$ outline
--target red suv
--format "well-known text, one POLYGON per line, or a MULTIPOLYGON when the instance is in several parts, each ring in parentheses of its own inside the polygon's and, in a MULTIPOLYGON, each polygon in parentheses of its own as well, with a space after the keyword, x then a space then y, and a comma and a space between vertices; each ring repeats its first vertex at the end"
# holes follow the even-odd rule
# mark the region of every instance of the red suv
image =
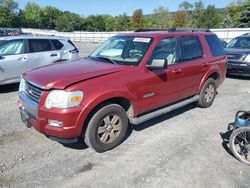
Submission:
POLYGON ((212 104, 217 93, 216 89, 225 80, 226 68, 226 57, 220 41, 216 35, 207 30, 181 30, 170 30, 168 31, 149 31, 118 35, 110 38, 86 58, 81 59, 71 63, 58 63, 53 65, 35 69, 23 75, 20 84, 18 104, 23 122, 29 127, 33 127, 50 138, 63 143, 75 142, 82 137, 88 145, 98 152, 109 150, 121 143, 127 131, 128 124, 138 124, 188 104, 196 102, 201 107, 206 108, 212 104))

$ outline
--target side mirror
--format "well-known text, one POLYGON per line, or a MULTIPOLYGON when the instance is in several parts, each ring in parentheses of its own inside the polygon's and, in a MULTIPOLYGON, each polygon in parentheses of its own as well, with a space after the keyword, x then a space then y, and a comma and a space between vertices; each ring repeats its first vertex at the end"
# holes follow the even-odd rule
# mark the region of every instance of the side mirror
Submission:
POLYGON ((165 59, 153 59, 151 64, 147 64, 146 67, 151 70, 153 70, 166 69, 167 67, 167 60, 165 59))

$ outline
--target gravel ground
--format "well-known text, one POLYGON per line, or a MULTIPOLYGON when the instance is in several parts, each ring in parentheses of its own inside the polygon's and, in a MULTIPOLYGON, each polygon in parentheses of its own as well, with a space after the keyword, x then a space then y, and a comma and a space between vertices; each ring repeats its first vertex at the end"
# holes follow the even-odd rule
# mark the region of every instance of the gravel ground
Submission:
MULTIPOLYGON (((225 132, 228 124, 234 120, 234 116, 237 110, 250 110, 250 79, 227 78, 223 85, 219 89, 214 105, 207 109, 201 109, 191 105, 175 111, 137 126, 131 126, 124 142, 119 146, 111 151, 100 154, 95 152, 82 143, 67 145, 62 145, 49 139, 32 129, 25 128, 22 124, 20 119, 16 101, 18 100, 17 94, 18 84, 10 85, 0 87, 0 187, 116 187, 230 187, 250 187, 250 178, 249 167, 236 160, 230 153, 222 137, 226 138, 225 132)), ((87 53, 90 48, 86 49, 82 51, 87 53)))

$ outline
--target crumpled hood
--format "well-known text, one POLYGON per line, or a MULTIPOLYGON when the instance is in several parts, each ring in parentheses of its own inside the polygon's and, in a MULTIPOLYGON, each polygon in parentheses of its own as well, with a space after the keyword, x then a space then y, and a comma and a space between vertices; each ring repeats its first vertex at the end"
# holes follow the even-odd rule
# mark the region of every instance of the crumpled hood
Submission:
POLYGON ((72 62, 57 63, 52 65, 47 66, 38 68, 28 72, 24 73, 24 78, 35 83, 40 85, 45 89, 63 89, 70 85, 80 81, 82 81, 101 76, 121 71, 126 69, 126 66, 117 65, 109 63, 101 62, 85 59, 79 59, 79 60, 72 62))

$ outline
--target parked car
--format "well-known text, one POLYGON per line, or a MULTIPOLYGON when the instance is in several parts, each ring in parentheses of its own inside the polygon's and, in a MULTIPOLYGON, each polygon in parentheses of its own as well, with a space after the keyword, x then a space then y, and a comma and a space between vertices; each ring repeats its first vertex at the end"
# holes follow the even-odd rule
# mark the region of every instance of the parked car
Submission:
POLYGON ((225 40, 221 39, 220 39, 222 46, 225 47, 227 46, 227 42, 225 40))
POLYGON ((4 37, 0 38, 0 85, 2 85, 19 82, 21 75, 26 71, 42 66, 65 60, 74 60, 78 59, 79 55, 79 51, 75 46, 69 39, 61 37, 36 36, 14 36, 10 37, 4 37))
POLYGON ((69 64, 65 63, 48 66, 33 70, 24 74, 20 83, 19 96, 19 108, 23 122, 29 127, 33 127, 50 138, 63 143, 76 142, 78 138, 83 137, 86 144, 98 152, 109 150, 121 143, 127 131, 129 123, 136 125, 191 103, 196 103, 203 108, 211 106, 217 93, 216 89, 225 80, 226 70, 226 55, 218 37, 210 31, 172 31, 138 32, 114 36, 105 42, 88 57, 69 64), (122 49, 122 53, 114 52, 118 49, 122 49))
POLYGON ((242 35, 235 38, 231 40, 228 44, 225 49, 227 55, 228 61, 227 74, 230 75, 249 76, 250 76, 250 33, 248 33, 243 35, 242 35))

